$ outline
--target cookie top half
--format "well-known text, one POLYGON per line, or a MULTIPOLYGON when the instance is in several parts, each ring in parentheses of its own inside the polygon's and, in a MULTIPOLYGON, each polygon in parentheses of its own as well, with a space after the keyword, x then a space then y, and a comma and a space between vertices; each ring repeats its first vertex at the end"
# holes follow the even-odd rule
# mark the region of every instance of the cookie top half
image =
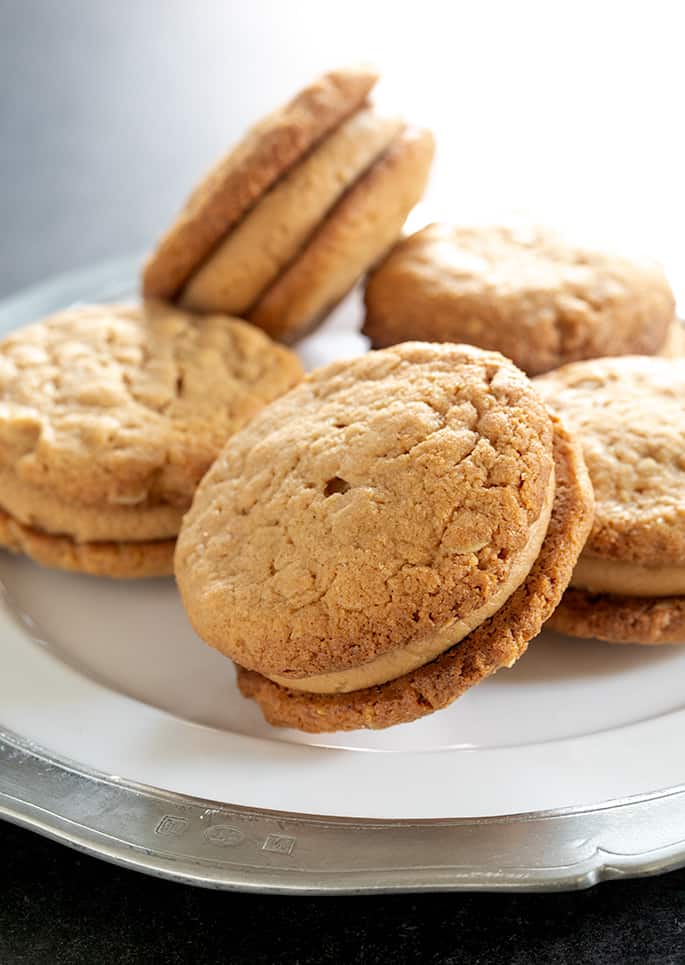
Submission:
POLYGON ((573 363, 534 381, 546 401, 575 427, 581 440, 596 499, 595 522, 583 555, 653 567, 685 563, 685 359, 628 356, 573 363))
POLYGON ((120 305, 89 306, 66 311, 15 332, 0 342, 0 506, 17 520, 47 531, 66 533, 82 539, 152 539, 174 535, 196 486, 228 436, 244 425, 266 402, 288 390, 302 375, 297 357, 245 322, 216 315, 201 318, 150 303, 146 308, 120 305))
POLYGON ((502 352, 532 376, 567 363, 585 358, 630 354, 656 354, 665 343, 675 309, 673 293, 662 271, 657 265, 579 246, 546 228, 433 224, 399 243, 369 277, 365 294, 366 316, 364 330, 377 348, 415 338, 444 341, 463 341, 502 352))
POLYGON ((230 441, 202 483, 182 527, 176 553, 176 576, 187 612, 201 637, 245 667, 293 681, 359 666, 443 632, 445 649, 452 628, 508 593, 515 574, 520 584, 544 536, 554 494, 553 432, 550 415, 526 377, 502 356, 465 346, 411 343, 318 369, 299 386, 268 407, 230 441))

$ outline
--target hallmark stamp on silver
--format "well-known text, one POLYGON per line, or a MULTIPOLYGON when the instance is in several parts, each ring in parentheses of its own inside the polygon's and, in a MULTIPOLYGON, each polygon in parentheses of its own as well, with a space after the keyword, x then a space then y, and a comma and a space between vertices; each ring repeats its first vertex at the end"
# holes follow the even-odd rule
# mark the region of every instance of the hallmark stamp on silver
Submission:
POLYGON ((164 815, 159 822, 155 829, 156 834, 167 836, 180 836, 186 831, 189 825, 189 819, 181 816, 171 815, 164 815))
POLYGON ((208 842, 216 846, 223 847, 230 847, 239 845, 244 839, 242 831, 238 828, 227 825, 213 825, 204 830, 203 835, 208 842))
POLYGON ((291 836, 275 834, 269 834, 266 838, 262 846, 261 850, 276 853, 288 855, 292 853, 296 843, 296 838, 291 836))

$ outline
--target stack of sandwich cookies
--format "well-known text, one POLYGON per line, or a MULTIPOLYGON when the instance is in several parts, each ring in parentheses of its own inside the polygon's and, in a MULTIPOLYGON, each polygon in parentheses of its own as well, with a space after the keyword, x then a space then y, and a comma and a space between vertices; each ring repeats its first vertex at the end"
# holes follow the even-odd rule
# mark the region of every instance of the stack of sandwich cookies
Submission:
POLYGON ((313 328, 399 236, 406 217, 423 193, 433 153, 433 139, 429 132, 409 128, 401 119, 380 117, 366 100, 377 76, 367 69, 327 73, 248 132, 242 142, 218 164, 191 196, 176 223, 161 241, 145 268, 142 285, 145 296, 174 300, 194 311, 220 311, 244 317, 281 340, 292 341, 313 328))
POLYGON ((383 727, 420 717, 449 704, 467 688, 518 659, 562 595, 592 522, 592 494, 578 445, 542 403, 525 376, 500 355, 466 347, 416 343, 323 367, 266 409, 230 441, 201 484, 179 535, 174 568, 187 613, 200 637, 236 662, 242 693, 257 700, 270 723, 317 731, 383 727))
POLYGON ((48 566, 114 577, 141 577, 172 573, 175 538, 198 483, 229 436, 247 422, 265 404, 295 385, 302 375, 297 357, 245 322, 221 316, 194 317, 166 306, 133 307, 115 305, 85 307, 64 312, 12 334, 0 344, 0 544, 48 566))
POLYGON ((565 633, 610 641, 649 644, 685 642, 685 360, 638 357, 593 360, 570 365, 535 381, 541 395, 579 432, 596 497, 596 514, 592 531, 575 570, 571 584, 549 625, 565 633))
POLYGON ((675 322, 674 296, 661 269, 654 264, 580 247, 545 228, 457 227, 435 223, 400 242, 369 276, 365 293, 366 315, 364 330, 376 348, 416 338, 437 341, 465 342, 504 353, 530 375, 546 372, 573 360, 629 354, 677 354, 682 350, 680 325, 675 322))

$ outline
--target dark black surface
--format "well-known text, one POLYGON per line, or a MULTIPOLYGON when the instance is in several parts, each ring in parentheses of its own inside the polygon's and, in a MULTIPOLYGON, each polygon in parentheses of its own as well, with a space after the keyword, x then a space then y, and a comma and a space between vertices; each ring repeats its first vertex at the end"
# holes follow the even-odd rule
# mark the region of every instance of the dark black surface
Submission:
MULTIPOLYGON (((355 23, 316 36, 308 29, 283 43, 284 10, 294 4, 208 3, 179 0, 100 2, 93 0, 0 0, 0 296, 56 272, 147 246, 175 208, 198 171, 256 114, 321 66, 349 59, 345 45, 355 23)), ((266 898, 196 890, 120 870, 0 822, 0 965, 83 963, 344 962, 499 963, 685 963, 685 871, 642 881, 610 883, 584 893, 561 895, 439 895, 318 899, 266 898)), ((360 32, 366 23, 363 3, 354 7, 360 32)))

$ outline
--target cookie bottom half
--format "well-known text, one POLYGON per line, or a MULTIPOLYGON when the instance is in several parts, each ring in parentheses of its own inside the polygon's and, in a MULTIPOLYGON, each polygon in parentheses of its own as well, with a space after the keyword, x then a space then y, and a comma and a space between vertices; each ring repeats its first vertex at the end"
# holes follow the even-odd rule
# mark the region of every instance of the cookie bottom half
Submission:
POLYGON ((419 718, 447 706, 467 690, 502 667, 512 665, 525 651, 530 640, 535 637, 560 600, 591 527, 593 505, 592 492, 579 445, 555 419, 555 464, 557 485, 550 523, 541 551, 526 580, 496 613, 453 647, 426 665, 387 683, 353 692, 331 695, 310 694, 286 688, 253 671, 237 667, 238 684, 243 695, 257 700, 268 723, 277 726, 288 726, 312 733, 361 729, 379 729, 419 718))
POLYGON ((132 579, 172 575, 175 540, 169 539, 135 542, 76 542, 68 536, 45 533, 22 524, 0 509, 0 546, 13 552, 25 555, 41 565, 58 569, 118 579, 132 579))
POLYGON ((657 597, 633 597, 608 594, 594 594, 584 590, 570 589, 565 593, 559 606, 547 623, 550 629, 576 637, 593 638, 612 643, 633 643, 645 645, 672 644, 685 643, 685 596, 657 597))

